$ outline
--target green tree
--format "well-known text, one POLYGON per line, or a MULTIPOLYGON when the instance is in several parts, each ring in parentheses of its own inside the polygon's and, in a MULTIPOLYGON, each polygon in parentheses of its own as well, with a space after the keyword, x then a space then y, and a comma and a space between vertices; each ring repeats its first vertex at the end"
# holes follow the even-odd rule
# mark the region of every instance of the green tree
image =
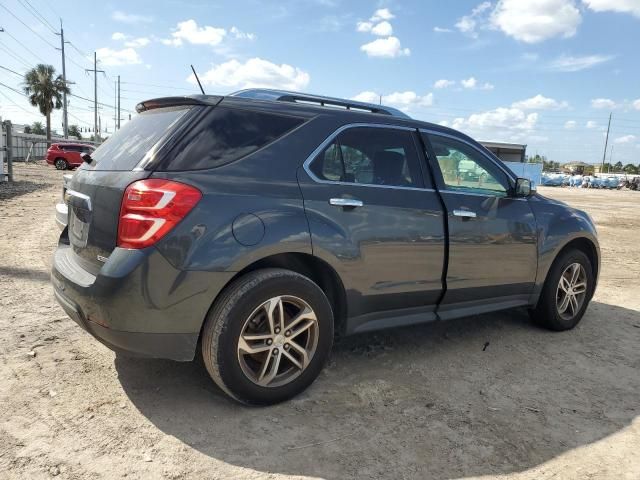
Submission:
POLYGON ((628 174, 634 174, 638 173, 638 171, 635 165, 631 164, 628 164, 623 167, 623 171, 628 174))
POLYGON ((43 135, 47 134, 41 122, 36 121, 35 123, 34 121, 30 128, 30 133, 37 135, 43 135))
POLYGON ((613 167, 616 172, 618 172, 622 171, 623 167, 623 166, 622 162, 618 161, 613 167))
POLYGON ((31 128, 29 125, 25 125, 23 131, 23 133, 27 134, 31 134, 32 133, 31 128))
POLYGON ((24 91, 32 105, 39 108, 40 112, 46 117, 46 132, 47 140, 51 140, 51 114, 54 109, 59 109, 63 107, 62 97, 63 93, 71 93, 68 87, 64 82, 61 75, 57 75, 53 66, 42 64, 38 64, 37 66, 26 73, 24 79, 24 91))
POLYGON ((75 137, 79 140, 83 139, 82 138, 79 127, 76 125, 70 125, 68 129, 68 135, 74 137, 75 137))

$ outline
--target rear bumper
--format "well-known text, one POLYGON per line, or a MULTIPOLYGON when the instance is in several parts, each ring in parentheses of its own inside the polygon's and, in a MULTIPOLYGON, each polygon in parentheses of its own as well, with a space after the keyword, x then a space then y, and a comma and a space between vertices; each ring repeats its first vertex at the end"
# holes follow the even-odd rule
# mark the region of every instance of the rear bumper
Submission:
POLYGON ((61 231, 62 231, 66 228, 68 220, 68 206, 64 203, 57 203, 55 209, 56 210, 55 217, 56 223, 61 231))
POLYGON ((116 352, 122 352, 136 356, 167 359, 179 361, 191 361, 194 357, 198 339, 198 333, 187 334, 128 332, 113 330, 90 321, 86 319, 80 307, 58 290, 54 289, 55 298, 71 319, 75 321, 78 325, 107 347, 116 352))
POLYGON ((190 362, 194 357, 201 327, 212 302, 234 273, 228 272, 212 272, 182 271, 174 269, 155 248, 140 250, 115 249, 101 268, 87 267, 86 260, 79 258, 68 244, 61 242, 55 252, 51 277, 55 298, 69 316, 85 330, 112 350, 123 351, 136 355, 190 362))

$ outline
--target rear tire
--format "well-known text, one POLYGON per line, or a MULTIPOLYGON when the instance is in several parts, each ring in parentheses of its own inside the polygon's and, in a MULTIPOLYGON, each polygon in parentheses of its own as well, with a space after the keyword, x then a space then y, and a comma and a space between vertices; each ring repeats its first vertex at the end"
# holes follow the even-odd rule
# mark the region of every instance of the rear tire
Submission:
POLYGON ((572 329, 580 322, 593 295, 595 280, 591 262, 585 253, 577 249, 572 249, 564 253, 556 259, 549 272, 536 308, 530 311, 532 319, 540 326, 555 331, 562 331, 572 329))
POLYGON ((201 345, 203 361, 208 372, 218 386, 237 401, 250 405, 270 405, 290 399, 304 390, 317 378, 329 356, 333 340, 333 314, 331 306, 323 291, 309 278, 291 271, 280 269, 265 269, 251 272, 237 279, 223 291, 208 314, 203 330, 201 345))
POLYGON ((54 162, 55 168, 58 170, 67 170, 68 168, 68 163, 65 159, 61 158, 57 158, 54 162))

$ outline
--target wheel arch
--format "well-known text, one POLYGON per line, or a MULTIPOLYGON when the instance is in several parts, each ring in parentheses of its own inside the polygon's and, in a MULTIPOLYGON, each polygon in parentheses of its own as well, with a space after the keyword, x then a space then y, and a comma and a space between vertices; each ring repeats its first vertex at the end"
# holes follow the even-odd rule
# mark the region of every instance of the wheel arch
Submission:
POLYGON ((600 257, 599 250, 596 243, 591 239, 585 236, 578 236, 568 241, 556 250, 551 261, 548 265, 544 274, 544 281, 539 282, 534 293, 533 301, 531 302, 532 306, 536 306, 539 300, 542 289, 546 283, 549 275, 557 261, 569 250, 576 249, 586 254, 590 261, 593 271, 593 275, 595 283, 593 290, 594 292, 597 285, 597 281, 600 268, 600 257))
MULTIPOLYGON (((292 271, 308 277, 321 288, 329 300, 334 313, 334 331, 339 334, 343 333, 346 326, 347 310, 346 292, 342 282, 336 271, 326 262, 310 254, 297 252, 289 252, 270 255, 255 261, 246 266, 235 274, 213 300, 210 309, 214 305, 226 288, 237 279, 253 271, 269 268, 279 268, 292 271)), ((203 318, 203 324, 202 329, 205 323, 203 318)))

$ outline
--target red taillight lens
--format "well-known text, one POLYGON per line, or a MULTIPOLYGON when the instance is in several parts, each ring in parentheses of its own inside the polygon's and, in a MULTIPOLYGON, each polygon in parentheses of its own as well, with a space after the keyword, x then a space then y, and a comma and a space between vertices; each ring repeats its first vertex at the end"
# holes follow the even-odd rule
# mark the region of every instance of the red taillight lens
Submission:
POLYGON ((124 248, 140 249, 153 245, 173 228, 189 213, 202 197, 201 192, 194 187, 173 181, 161 179, 148 179, 135 182, 128 186, 124 194, 121 207, 119 220, 117 246, 124 248))

